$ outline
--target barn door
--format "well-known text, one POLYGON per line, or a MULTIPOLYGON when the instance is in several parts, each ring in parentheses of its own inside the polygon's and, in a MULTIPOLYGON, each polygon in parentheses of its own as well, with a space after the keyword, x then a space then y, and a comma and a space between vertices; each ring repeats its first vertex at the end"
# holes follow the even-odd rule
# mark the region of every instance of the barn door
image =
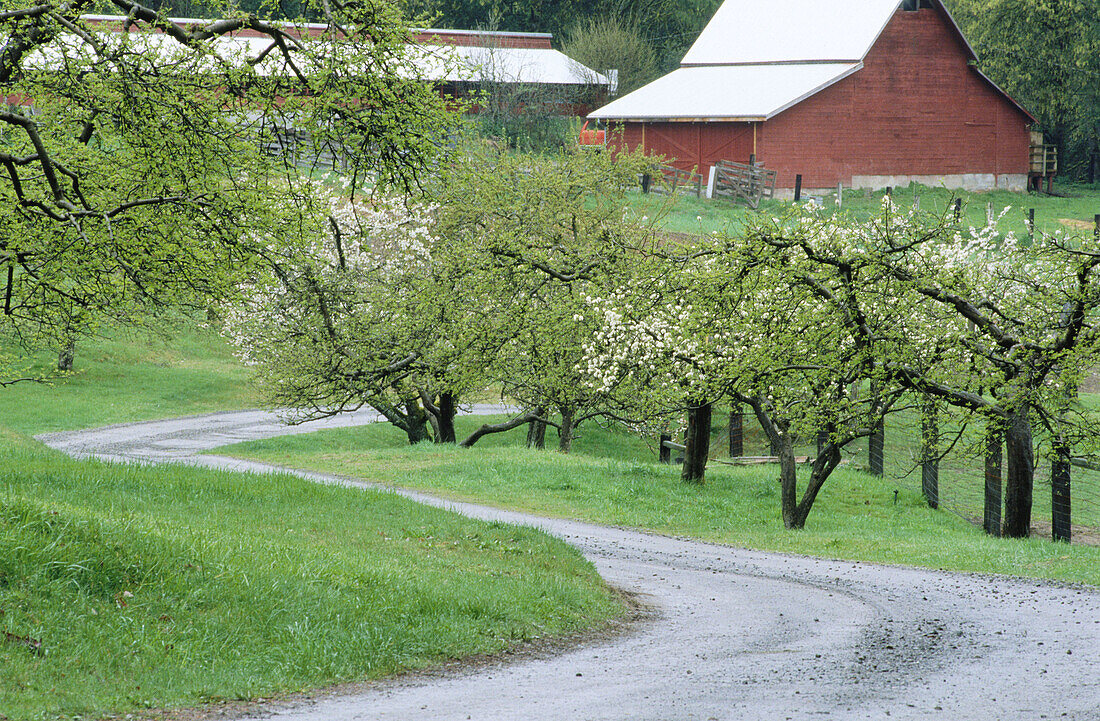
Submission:
POLYGON ((651 123, 646 126, 645 148, 648 154, 657 154, 666 156, 666 162, 682 170, 692 170, 699 162, 699 125, 694 123, 651 123))
POLYGON ((712 165, 719 160, 724 160, 747 164, 753 151, 753 128, 751 123, 708 123, 700 125, 699 151, 700 163, 700 173, 707 173, 712 165))

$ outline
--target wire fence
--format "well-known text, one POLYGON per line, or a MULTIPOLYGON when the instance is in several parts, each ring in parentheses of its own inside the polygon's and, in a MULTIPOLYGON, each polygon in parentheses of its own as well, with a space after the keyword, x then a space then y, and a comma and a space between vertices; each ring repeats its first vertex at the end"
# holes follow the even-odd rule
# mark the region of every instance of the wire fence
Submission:
MULTIPOLYGON (((850 444, 842 454, 850 467, 881 471, 883 482, 926 495, 942 511, 955 514, 980 527, 988 521, 987 498, 987 459, 984 429, 942 429, 947 451, 937 459, 936 483, 931 494, 928 470, 922 462, 921 428, 918 418, 902 415, 888 421, 879 439, 872 437, 850 444)), ((1053 462, 1046 451, 1035 456, 1031 534, 1036 537, 1053 538, 1055 509, 1068 514, 1070 541, 1075 544, 1100 546, 1100 469, 1068 464, 1069 479, 1068 493, 1055 493, 1053 462)), ((740 446, 732 449, 716 440, 730 431, 716 413, 712 449, 718 458, 727 457, 729 449, 741 452, 731 454, 751 457, 773 455, 767 439, 750 415, 743 416, 739 432, 735 421, 732 435, 741 438, 740 446)), ((816 456, 815 439, 801 439, 796 446, 796 455, 812 461, 816 456)), ((998 465, 1001 482, 997 485, 1002 495, 1007 468, 1003 448, 998 465)), ((998 526, 1003 514, 1003 497, 994 496, 998 526)), ((1036 442, 1037 450, 1043 451, 1044 445, 1036 442)))

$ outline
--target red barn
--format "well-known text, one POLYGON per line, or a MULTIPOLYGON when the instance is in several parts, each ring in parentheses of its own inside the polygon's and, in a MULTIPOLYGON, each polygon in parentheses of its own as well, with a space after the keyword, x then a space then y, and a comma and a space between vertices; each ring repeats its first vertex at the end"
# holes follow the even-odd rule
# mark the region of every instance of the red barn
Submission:
POLYGON ((677 167, 706 174, 716 159, 748 163, 751 157, 778 173, 777 187, 792 188, 799 173, 806 188, 881 188, 914 182, 975 190, 999 188, 1022 190, 1027 186, 1031 124, 1036 120, 975 67, 977 57, 941 0, 726 0, 682 61, 681 68, 591 114, 590 118, 608 121, 619 144, 668 157, 677 167))

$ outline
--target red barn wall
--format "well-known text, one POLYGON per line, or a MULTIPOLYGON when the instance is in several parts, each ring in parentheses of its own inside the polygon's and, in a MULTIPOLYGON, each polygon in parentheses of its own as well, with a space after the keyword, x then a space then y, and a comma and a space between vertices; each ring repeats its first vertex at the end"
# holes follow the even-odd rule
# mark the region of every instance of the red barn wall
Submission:
MULTIPOLYGON (((1031 119, 968 65, 968 53, 946 18, 934 9, 897 12, 864 60, 864 68, 774 117, 758 123, 645 123, 644 144, 647 152, 675 158, 674 165, 688 170, 697 165, 704 174, 717 158, 746 163, 754 149, 759 162, 778 171, 777 186, 792 189, 797 174, 802 174, 804 188, 877 187, 906 184, 910 181, 978 189, 1004 187, 1023 190, 1027 179, 1031 119)), ((623 144, 632 149, 643 144, 642 123, 623 123, 623 144)))
POLYGON ((964 178, 944 176, 992 176, 970 179, 974 185, 1025 185, 1028 165, 1030 119, 968 65, 968 54, 943 15, 931 8, 914 12, 898 11, 865 59, 863 69, 760 125, 758 140, 758 158, 780 173, 779 185, 792 188, 796 174, 802 174, 804 187, 826 188, 841 183, 848 187, 896 185, 913 178, 935 183, 941 177, 949 184, 964 184, 964 178))
POLYGON ((733 160, 746 163, 754 150, 753 128, 751 123, 625 123, 613 125, 611 137, 614 144, 620 144, 631 150, 643 146, 648 154, 665 156, 669 164, 684 170, 707 173, 716 160, 733 160), (621 139, 616 135, 621 132, 621 139))

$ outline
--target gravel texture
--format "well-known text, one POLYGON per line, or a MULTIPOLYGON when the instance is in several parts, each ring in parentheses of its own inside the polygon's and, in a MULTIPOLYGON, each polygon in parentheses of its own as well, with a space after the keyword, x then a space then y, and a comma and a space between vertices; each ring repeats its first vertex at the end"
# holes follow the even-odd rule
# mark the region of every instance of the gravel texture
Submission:
MULTIPOLYGON (((480 663, 435 674, 419 674, 361 687, 352 692, 253 708, 248 715, 298 721, 393 720, 570 721, 623 720, 944 719, 950 721, 1062 719, 1100 721, 1100 590, 1038 581, 930 571, 764 553, 564 520, 541 518, 407 492, 410 498, 477 517, 537 526, 579 547, 607 581, 655 610, 631 630, 547 656, 523 656, 513 662, 480 663)), ((242 440, 375 421, 374 413, 349 414, 318 423, 287 427, 273 414, 253 410, 39 436, 41 441, 75 455, 155 462, 180 462, 258 472, 273 470, 260 464, 195 453, 242 440)), ((323 482, 356 484, 345 479, 306 473, 306 477, 323 482)), ((473 412, 501 412, 500 406, 481 406, 473 412)))

